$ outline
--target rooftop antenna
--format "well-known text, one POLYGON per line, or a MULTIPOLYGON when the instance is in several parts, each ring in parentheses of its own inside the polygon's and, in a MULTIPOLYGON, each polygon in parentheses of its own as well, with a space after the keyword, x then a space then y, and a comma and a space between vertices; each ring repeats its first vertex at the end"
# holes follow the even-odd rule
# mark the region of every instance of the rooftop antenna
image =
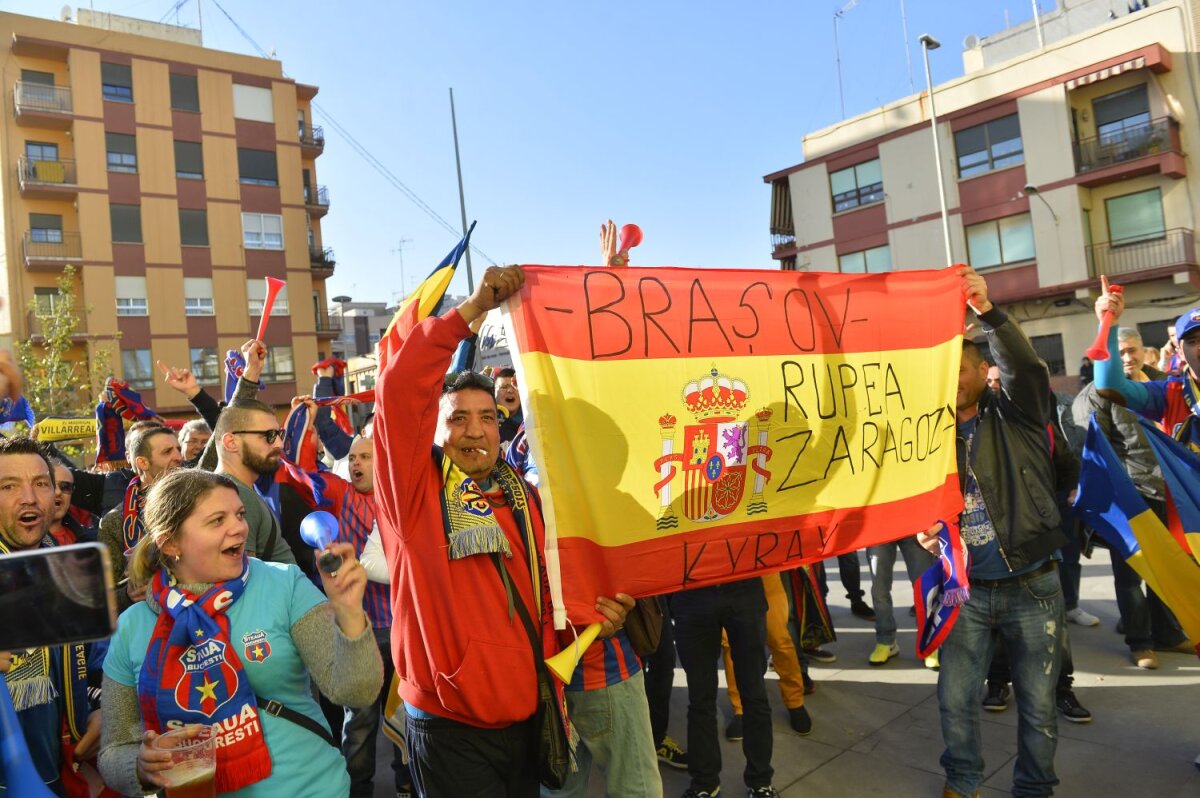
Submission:
POLYGON ((401 293, 407 298, 408 293, 406 277, 405 276, 403 251, 406 244, 414 242, 412 239, 401 237, 398 242, 396 247, 391 250, 392 254, 397 254, 399 258, 401 277, 401 293))
POLYGON ((845 119, 845 109, 840 54, 839 29, 839 21, 842 16, 858 4, 859 0, 849 0, 844 5, 835 12, 833 18, 835 53, 835 59, 841 118, 845 119))
POLYGON ((910 93, 916 94, 913 72, 909 38, 907 24, 907 19, 904 0, 900 0, 900 7, 902 26, 902 30, 905 46, 906 63, 910 87, 910 93))

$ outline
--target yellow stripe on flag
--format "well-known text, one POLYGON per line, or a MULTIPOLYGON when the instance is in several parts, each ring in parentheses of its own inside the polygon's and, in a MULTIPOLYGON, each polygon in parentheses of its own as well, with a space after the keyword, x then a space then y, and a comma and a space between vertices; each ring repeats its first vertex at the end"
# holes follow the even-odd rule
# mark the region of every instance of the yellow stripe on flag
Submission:
MULTIPOLYGON (((522 354, 523 386, 529 397, 535 436, 542 442, 539 470, 549 477, 543 490, 553 502, 556 538, 586 538, 603 546, 618 546, 712 527, 716 523, 778 519, 777 529, 786 532, 788 519, 820 512, 894 502, 941 488, 956 470, 954 408, 948 403, 956 386, 961 343, 957 338, 932 347, 876 353, 642 360, 582 361, 535 352, 522 354), (717 388, 705 393, 706 379, 717 388)), ((897 519, 896 535, 914 531, 897 519)))
POLYGON ((1148 510, 1128 520, 1142 550, 1127 558, 1128 563, 1169 606, 1189 639, 1193 641, 1200 640, 1200 581, 1200 566, 1179 545, 1164 525, 1152 511, 1148 510))

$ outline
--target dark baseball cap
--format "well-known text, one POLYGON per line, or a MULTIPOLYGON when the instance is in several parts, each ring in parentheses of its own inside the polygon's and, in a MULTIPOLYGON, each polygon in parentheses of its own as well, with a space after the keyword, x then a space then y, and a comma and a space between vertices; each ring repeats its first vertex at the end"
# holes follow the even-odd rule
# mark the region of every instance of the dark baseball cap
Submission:
POLYGON ((1191 332, 1200 328, 1200 307, 1194 307, 1181 315, 1175 323, 1175 327, 1176 339, 1181 341, 1191 332))

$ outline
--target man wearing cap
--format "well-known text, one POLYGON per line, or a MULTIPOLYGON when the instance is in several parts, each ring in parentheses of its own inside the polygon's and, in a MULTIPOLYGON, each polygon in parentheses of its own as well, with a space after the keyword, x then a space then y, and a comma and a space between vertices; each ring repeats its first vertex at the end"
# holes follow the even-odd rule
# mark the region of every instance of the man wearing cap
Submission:
MULTIPOLYGON (((1200 306, 1182 313, 1175 325, 1180 354, 1186 366, 1180 373, 1163 379, 1138 382, 1126 377, 1121 359, 1112 357, 1096 364, 1096 387, 1107 398, 1123 400, 1122 404, 1146 418, 1161 423, 1166 432, 1195 451, 1200 452, 1200 428, 1194 423, 1200 410, 1197 403, 1200 398, 1195 376, 1200 370, 1200 306)), ((1118 322, 1125 306, 1123 293, 1109 291, 1107 279, 1102 277, 1102 293, 1094 305, 1097 316, 1102 319, 1105 312, 1110 312, 1113 316, 1106 347, 1111 354, 1118 351, 1118 322)))

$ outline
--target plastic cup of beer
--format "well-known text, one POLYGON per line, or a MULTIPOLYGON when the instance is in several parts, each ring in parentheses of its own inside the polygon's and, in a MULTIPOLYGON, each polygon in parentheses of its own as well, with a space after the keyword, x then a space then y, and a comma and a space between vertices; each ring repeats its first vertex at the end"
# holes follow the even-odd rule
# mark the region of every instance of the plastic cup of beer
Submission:
POLYGON ((152 744, 157 749, 170 751, 172 756, 170 769, 160 772, 166 784, 166 798, 216 798, 215 786, 216 748, 211 726, 200 724, 189 724, 178 729, 174 729, 157 737, 152 744))

